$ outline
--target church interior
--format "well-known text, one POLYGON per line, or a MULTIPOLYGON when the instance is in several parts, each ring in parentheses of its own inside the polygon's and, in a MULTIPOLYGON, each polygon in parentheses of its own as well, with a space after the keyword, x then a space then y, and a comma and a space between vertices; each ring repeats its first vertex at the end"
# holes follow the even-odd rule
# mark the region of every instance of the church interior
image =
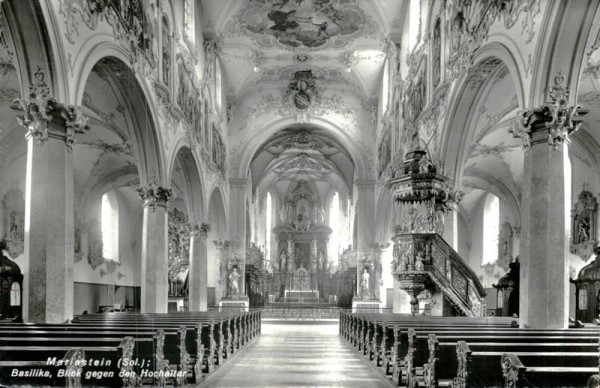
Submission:
POLYGON ((0 386, 170 386, 519 387, 600 387, 600 130, 600 52, 600 0, 0 0, 0 386))

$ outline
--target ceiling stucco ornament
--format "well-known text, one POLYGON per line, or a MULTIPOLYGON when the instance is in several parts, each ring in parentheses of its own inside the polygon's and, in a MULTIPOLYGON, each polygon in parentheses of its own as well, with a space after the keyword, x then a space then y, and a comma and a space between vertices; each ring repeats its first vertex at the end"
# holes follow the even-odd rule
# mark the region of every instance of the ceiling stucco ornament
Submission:
POLYGON ((300 114, 305 113, 312 106, 313 106, 318 96, 318 92, 315 84, 316 79, 311 70, 304 70, 295 72, 286 92, 287 101, 289 105, 300 114))
POLYGON ((300 131, 295 135, 284 139, 281 145, 284 149, 296 148, 301 149, 313 149, 317 150, 322 148, 326 145, 324 141, 316 137, 311 135, 308 131, 300 131))
POLYGON ((295 49, 318 50, 326 48, 341 48, 347 46, 353 38, 367 31, 372 33, 378 30, 377 26, 363 11, 356 0, 308 0, 296 1, 250 0, 248 5, 238 13, 234 19, 225 27, 224 36, 235 36, 241 33, 252 34, 257 44, 264 48, 277 47, 287 49, 295 49))

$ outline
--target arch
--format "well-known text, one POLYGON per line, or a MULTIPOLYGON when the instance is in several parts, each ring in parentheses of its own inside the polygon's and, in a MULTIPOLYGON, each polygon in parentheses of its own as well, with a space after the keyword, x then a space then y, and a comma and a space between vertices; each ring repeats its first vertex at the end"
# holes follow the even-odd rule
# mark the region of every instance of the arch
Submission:
POLYGON ((163 152, 166 148, 162 141, 162 137, 159 132, 157 110, 152 98, 152 94, 145 82, 136 71, 129 66, 129 53, 121 47, 113 43, 102 41, 97 42, 98 37, 94 37, 90 43, 86 42, 77 57, 74 63, 83 62, 82 66, 74 70, 75 88, 72 92, 72 98, 76 105, 81 105, 84 93, 90 74, 96 66, 109 66, 113 68, 110 75, 113 81, 123 94, 129 96, 128 100, 142 103, 131 104, 127 107, 132 114, 133 134, 132 142, 138 158, 138 168, 141 183, 146 185, 151 178, 157 178, 160 185, 168 184, 163 152), (84 52, 83 48, 88 48, 84 52))
POLYGON ((376 210, 376 216, 375 220, 376 230, 374 235, 377 242, 388 242, 390 239, 393 232, 392 228, 394 211, 393 212, 394 207, 392 195, 390 191, 384 188, 379 194, 376 210))
POLYGON ((211 226, 210 231, 216 233, 217 238, 225 238, 227 231, 227 215, 226 210, 227 208, 224 199, 223 193, 220 187, 214 187, 209 198, 208 205, 209 217, 211 226))
POLYGON ((495 195, 507 205, 513 217, 513 219, 516 225, 521 225, 521 217, 520 202, 514 194, 502 181, 491 175, 479 170, 465 169, 465 177, 469 182, 471 187, 479 189, 495 195))
MULTIPOLYGON (((455 181, 458 185, 462 179, 463 167, 470 142, 468 139, 472 138, 474 129, 471 123, 475 113, 474 106, 487 88, 491 87, 494 77, 492 77, 475 90, 469 86, 471 74, 467 73, 461 76, 457 85, 448 100, 448 110, 445 116, 442 128, 443 137, 440 149, 440 159, 443 160, 448 172, 455 177, 455 181)), ((510 49, 496 41, 482 46, 474 55, 474 68, 486 60, 496 59, 500 61, 497 71, 499 72, 502 67, 506 68, 515 85, 518 107, 522 109, 525 103, 525 96, 522 72, 510 49)))
POLYGON ((46 4, 31 0, 4 2, 2 6, 7 26, 5 33, 9 33, 15 48, 15 53, 18 64, 16 67, 22 96, 26 97, 29 93, 29 87, 35 80, 36 67, 38 66, 45 76, 45 80, 51 89, 50 93, 58 102, 66 101, 67 79, 67 66, 64 62, 65 55, 56 52, 62 48, 62 44, 57 36, 51 32, 60 30, 53 23, 53 19, 47 15, 52 15, 52 11, 48 10, 46 4))
POLYGON ((578 95, 579 81, 584 69, 584 59, 586 52, 586 46, 596 18, 600 3, 594 0, 568 1, 551 2, 547 11, 545 19, 541 24, 547 28, 538 32, 543 38, 538 42, 532 65, 533 72, 529 96, 531 107, 536 107, 546 102, 546 92, 548 87, 554 85, 554 80, 559 72, 563 72, 568 90, 570 103, 574 103, 578 95))
MULTIPOLYGON (((263 143, 279 130, 297 123, 296 117, 287 117, 273 120, 265 124, 259 133, 249 139, 245 142, 246 146, 242 149, 237 151, 240 155, 231 166, 231 176, 236 177, 245 178, 249 176, 250 166, 252 160, 255 154, 263 143)), ((312 124, 332 132, 337 140, 348 150, 356 167, 357 175, 357 179, 370 179, 372 167, 368 161, 361 157, 362 152, 357 143, 351 136, 338 125, 330 120, 320 117, 310 117, 306 120, 306 124, 312 124)))
POLYGON ((205 204, 204 186, 198 163, 194 153, 187 143, 183 139, 177 145, 168 166, 168 182, 171 183, 174 178, 173 173, 178 160, 183 170, 183 175, 185 180, 184 195, 184 200, 187 206, 189 215, 191 220, 195 219, 199 221, 205 219, 205 211, 204 202, 205 204))

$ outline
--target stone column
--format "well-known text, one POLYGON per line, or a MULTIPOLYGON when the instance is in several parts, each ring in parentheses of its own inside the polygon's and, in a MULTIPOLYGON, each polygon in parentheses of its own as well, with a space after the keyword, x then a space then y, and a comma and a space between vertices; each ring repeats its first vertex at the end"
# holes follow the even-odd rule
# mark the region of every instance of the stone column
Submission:
POLYGON ((562 85, 560 74, 549 94, 550 103, 522 113, 519 122, 515 124, 511 130, 513 135, 524 139, 525 152, 522 200, 522 221, 520 255, 520 327, 557 329, 568 327, 568 259, 570 224, 570 166, 568 154, 569 134, 577 130, 581 122, 573 118, 578 114, 586 114, 577 107, 568 106, 568 92, 562 85))
POLYGON ((357 205, 356 209, 358 224, 354 226, 357 230, 357 243, 356 252, 357 254, 356 295, 360 295, 361 273, 362 273, 361 262, 368 258, 371 263, 373 262, 373 255, 372 244, 374 243, 375 223, 375 180, 358 180, 354 182, 358 192, 357 205))
POLYGON ((190 226, 190 243, 188 280, 189 300, 189 311, 207 311, 207 284, 208 280, 207 261, 207 237, 209 229, 209 224, 203 223, 202 224, 192 223, 190 226))
POLYGON ((144 187, 137 188, 143 203, 143 222, 141 256, 141 313, 166 313, 168 302, 168 221, 167 201, 172 197, 172 191, 151 183, 148 188, 144 187))
POLYGON ((389 247, 390 243, 380 243, 382 242, 373 244, 374 257, 373 264, 374 268, 373 275, 373 293, 374 299, 381 300, 381 287, 382 265, 382 255, 385 250, 389 247))
POLYGON ((49 88, 44 81, 44 75, 39 69, 36 75, 37 83, 31 86, 29 98, 17 99, 13 107, 17 112, 17 121, 26 128, 27 154, 25 208, 25 221, 24 254, 29 263, 29 272, 25 278, 23 293, 23 317, 25 321, 37 323, 62 323, 73 317, 73 284, 74 246, 73 161, 72 148, 75 142, 74 134, 88 130, 87 118, 81 114, 78 108, 61 105, 49 96, 49 88))
MULTIPOLYGON (((239 292, 241 297, 246 295, 245 284, 246 227, 246 194, 248 180, 244 178, 229 178, 230 189, 228 233, 231 249, 230 256, 237 254, 238 257, 241 261, 239 270, 240 274, 239 283, 239 292)), ((229 256, 228 260, 233 259, 229 256)))

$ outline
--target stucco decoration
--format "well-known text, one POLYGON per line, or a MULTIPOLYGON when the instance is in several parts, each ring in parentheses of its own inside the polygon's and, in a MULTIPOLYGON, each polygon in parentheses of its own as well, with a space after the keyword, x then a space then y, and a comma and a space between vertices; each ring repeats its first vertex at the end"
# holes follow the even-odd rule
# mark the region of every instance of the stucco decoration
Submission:
POLYGON ((315 0, 293 1, 251 0, 249 5, 240 16, 239 20, 245 31, 255 34, 262 45, 271 45, 276 44, 290 48, 299 48, 320 49, 326 47, 343 47, 362 30, 367 21, 364 12, 358 5, 356 1, 348 0, 315 0))
POLYGON ((73 46, 79 37, 82 22, 90 30, 96 30, 100 22, 105 21, 112 27, 114 39, 133 54, 132 62, 136 62, 142 56, 148 61, 152 68, 156 68, 156 40, 157 28, 155 24, 157 17, 156 1, 105 1, 83 0, 60 0, 60 13, 64 18, 66 26, 65 38, 73 46))
POLYGON ((18 187, 10 190, 5 194, 3 202, 4 208, 4 221, 5 239, 9 254, 12 258, 16 258, 24 252, 24 238, 25 234, 24 221, 25 205, 22 191, 18 187))
POLYGON ((472 64, 472 55, 488 37, 490 28, 495 21, 501 21, 507 30, 511 29, 524 14, 521 33, 525 38, 525 42, 529 43, 533 40, 534 32, 535 16, 540 13, 540 0, 477 1, 451 0, 446 3, 445 12, 447 59, 447 71, 450 79, 455 79, 472 64))
POLYGON ((594 248, 597 244, 597 216, 598 204, 596 199, 592 193, 586 190, 584 190, 579 193, 577 202, 572 210, 571 244, 570 249, 571 253, 579 256, 582 260, 587 261, 593 253, 594 248))

